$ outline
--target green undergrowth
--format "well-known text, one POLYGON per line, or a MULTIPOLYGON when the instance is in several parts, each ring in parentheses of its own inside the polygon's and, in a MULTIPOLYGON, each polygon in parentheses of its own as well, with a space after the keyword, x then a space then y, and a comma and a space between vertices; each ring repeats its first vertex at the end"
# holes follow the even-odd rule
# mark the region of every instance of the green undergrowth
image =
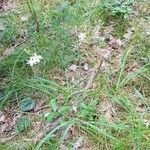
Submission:
MULTIPOLYGON (((62 117, 61 123, 42 138, 37 145, 27 142, 17 139, 19 142, 12 141, 11 144, 0 144, 0 149, 20 149, 21 144, 23 149, 46 149, 60 149, 60 145, 66 144, 69 150, 78 137, 68 140, 64 140, 70 128, 74 125, 80 129, 81 133, 80 137, 86 137, 95 145, 95 149, 112 149, 116 150, 137 149, 149 150, 150 144, 150 129, 144 125, 144 118, 149 119, 150 117, 147 112, 138 113, 136 109, 139 103, 144 103, 148 109, 150 106, 149 100, 150 66, 150 60, 149 41, 144 25, 147 24, 147 19, 145 19, 142 26, 138 20, 129 18, 134 10, 133 1, 124 2, 120 4, 119 0, 91 2, 90 0, 68 1, 56 1, 52 2, 32 0, 28 0, 19 3, 18 11, 13 11, 3 12, 0 17, 6 29, 0 33, 0 55, 2 56, 0 59, 0 91, 2 88, 3 95, 0 99, 0 105, 2 109, 6 106, 10 104, 18 105, 18 101, 27 96, 39 99, 45 99, 52 111, 46 119, 50 122, 60 116, 62 117), (112 25, 114 29, 112 35, 122 39, 128 28, 133 26, 134 31, 130 39, 123 49, 121 55, 119 67, 117 71, 113 71, 109 74, 101 72, 98 73, 94 82, 96 86, 89 90, 85 90, 77 83, 70 82, 65 73, 69 65, 82 59, 82 53, 74 48, 79 41, 77 35, 72 34, 72 29, 77 28, 79 33, 85 31, 89 37, 91 31, 96 25, 100 25, 104 28, 112 25), (117 110, 114 110, 115 117, 115 121, 108 121, 98 108, 98 105, 105 100, 110 101, 117 110), (43 57, 40 63, 32 67, 26 62, 34 52, 43 57), (56 68, 60 69, 64 75, 57 75, 65 80, 65 84, 61 84, 51 77, 58 76, 52 71, 56 68), (70 114, 73 103, 77 104, 77 113, 70 114), (4 52, 8 49, 13 47, 14 51, 9 55, 5 56, 4 52), (132 66, 136 64, 135 71, 127 72, 127 68, 132 66), (25 22, 21 20, 21 16, 29 16, 25 22), (19 39, 25 39, 23 42, 19 39), (14 45, 19 42, 21 44, 14 45)), ((96 44, 101 48, 106 42, 96 44)), ((90 47, 90 51, 92 54, 94 50, 90 47)))

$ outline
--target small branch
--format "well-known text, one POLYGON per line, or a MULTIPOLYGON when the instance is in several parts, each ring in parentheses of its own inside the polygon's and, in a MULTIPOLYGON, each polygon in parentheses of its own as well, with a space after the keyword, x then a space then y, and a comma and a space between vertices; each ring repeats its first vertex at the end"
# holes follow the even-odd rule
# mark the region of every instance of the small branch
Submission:
MULTIPOLYGON (((103 61, 103 57, 100 57, 97 63, 90 74, 86 85, 84 89, 86 90, 90 89, 91 86, 99 70, 101 66, 103 61)), ((74 104, 75 108, 78 108, 80 105, 81 101, 80 100, 76 100, 76 103, 74 104)), ((86 96, 87 91, 85 91, 82 95, 82 97, 86 96)), ((77 99, 77 96, 76 97, 77 99)))
POLYGON ((38 112, 44 110, 42 109, 46 109, 50 107, 47 105, 45 106, 44 106, 40 108, 35 109, 34 112, 38 112))
POLYGON ((96 75, 98 72, 101 65, 103 61, 103 60, 101 57, 95 66, 89 77, 89 78, 85 87, 86 90, 90 88, 96 75))
POLYGON ((45 131, 41 130, 39 131, 34 138, 35 143, 36 143, 44 137, 44 135, 45 135, 59 125, 61 120, 61 117, 60 116, 58 117, 52 122, 46 124, 44 130, 45 131))

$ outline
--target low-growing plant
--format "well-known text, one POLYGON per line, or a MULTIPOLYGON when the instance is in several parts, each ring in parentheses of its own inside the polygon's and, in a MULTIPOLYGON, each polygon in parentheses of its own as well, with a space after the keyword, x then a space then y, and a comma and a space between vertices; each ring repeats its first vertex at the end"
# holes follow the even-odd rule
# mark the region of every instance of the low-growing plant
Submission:
POLYGON ((110 12, 114 15, 121 16, 125 17, 133 11, 132 8, 133 0, 125 0, 127 1, 123 0, 110 0, 112 1, 105 0, 107 1, 102 1, 102 8, 103 8, 108 11, 112 11, 110 12))
POLYGON ((134 0, 129 0, 125 1, 121 0, 102 0, 94 7, 90 14, 90 18, 92 22, 99 22, 100 18, 104 25, 112 25, 112 21, 113 23, 114 31, 114 35, 118 37, 122 37, 124 35, 129 24, 127 20, 128 20, 128 16, 133 12, 133 8, 134 0))

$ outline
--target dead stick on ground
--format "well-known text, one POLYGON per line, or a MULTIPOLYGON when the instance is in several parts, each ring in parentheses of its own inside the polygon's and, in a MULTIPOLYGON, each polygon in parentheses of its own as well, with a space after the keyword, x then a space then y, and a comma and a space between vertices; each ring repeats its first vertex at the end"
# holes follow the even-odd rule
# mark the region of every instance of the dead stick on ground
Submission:
POLYGON ((43 130, 41 130, 39 131, 34 138, 35 143, 36 143, 44 137, 44 135, 45 135, 59 125, 61 120, 61 117, 60 116, 56 118, 53 122, 45 124, 47 125, 44 126, 46 126, 43 132, 43 130))
MULTIPOLYGON (((99 58, 97 63, 93 69, 90 74, 86 85, 84 89, 86 90, 90 89, 91 86, 97 74, 98 73, 101 66, 103 62, 103 57, 101 57, 99 58)), ((80 106, 81 101, 77 100, 74 106, 77 108, 80 106)), ((86 95, 87 91, 85 91, 82 96, 84 97, 86 95)))
POLYGON ((89 77, 88 81, 85 87, 86 90, 90 88, 92 84, 94 79, 95 79, 95 77, 98 72, 103 61, 102 57, 101 57, 98 62, 95 66, 89 77))

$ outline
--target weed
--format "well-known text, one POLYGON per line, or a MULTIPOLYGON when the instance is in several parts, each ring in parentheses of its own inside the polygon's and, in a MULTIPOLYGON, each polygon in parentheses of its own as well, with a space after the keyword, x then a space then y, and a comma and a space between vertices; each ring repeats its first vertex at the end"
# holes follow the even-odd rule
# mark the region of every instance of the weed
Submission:
POLYGON ((132 10, 133 0, 129 0, 125 1, 121 0, 122 1, 118 0, 114 0, 110 1, 102 1, 102 7, 108 11, 111 11, 114 15, 121 16, 125 17, 132 12, 132 10))

